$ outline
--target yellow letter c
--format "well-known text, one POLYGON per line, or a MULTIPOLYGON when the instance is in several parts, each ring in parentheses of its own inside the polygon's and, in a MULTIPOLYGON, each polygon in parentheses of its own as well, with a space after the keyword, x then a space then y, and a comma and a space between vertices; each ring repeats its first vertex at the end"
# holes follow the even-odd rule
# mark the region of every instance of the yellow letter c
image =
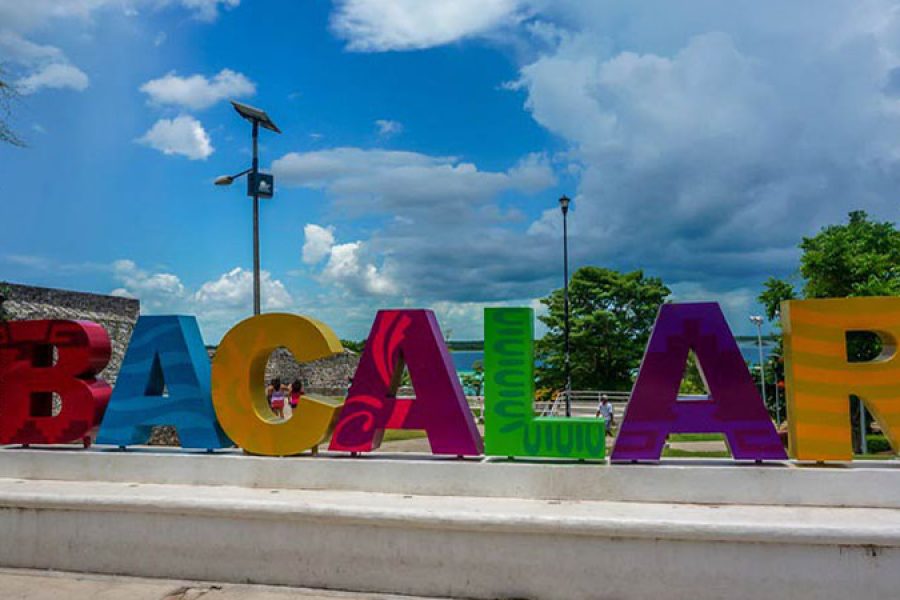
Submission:
POLYGON ((221 341, 212 364, 212 396, 216 414, 222 428, 234 442, 249 453, 274 456, 295 455, 320 444, 330 433, 343 402, 330 402, 323 398, 302 396, 295 415, 287 421, 278 420, 268 406, 265 391, 265 368, 271 353, 280 347, 286 347, 301 364, 344 352, 338 338, 328 326, 311 318, 289 314, 270 313, 246 319, 231 329, 221 341))

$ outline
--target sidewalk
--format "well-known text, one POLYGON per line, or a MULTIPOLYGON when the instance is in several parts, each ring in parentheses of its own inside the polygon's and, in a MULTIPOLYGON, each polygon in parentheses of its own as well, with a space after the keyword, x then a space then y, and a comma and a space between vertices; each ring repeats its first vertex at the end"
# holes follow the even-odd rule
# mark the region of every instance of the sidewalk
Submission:
POLYGON ((210 583, 160 579, 148 579, 118 576, 109 576, 51 571, 0 569, 0 595, 5 600, 83 600, 264 600, 427 600, 421 597, 315 590, 304 588, 210 583))

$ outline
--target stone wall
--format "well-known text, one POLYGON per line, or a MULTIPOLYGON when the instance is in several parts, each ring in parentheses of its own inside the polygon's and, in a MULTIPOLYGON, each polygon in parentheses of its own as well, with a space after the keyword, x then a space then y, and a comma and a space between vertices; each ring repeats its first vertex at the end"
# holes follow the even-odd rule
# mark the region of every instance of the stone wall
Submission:
MULTIPOLYGON (((278 376, 284 383, 289 385, 296 379, 303 381, 305 393, 333 396, 345 396, 349 382, 356 370, 360 356, 347 350, 343 354, 303 364, 298 364, 288 350, 279 347, 273 354, 267 363, 265 379, 267 383, 278 376)), ((211 360, 215 355, 216 347, 207 347, 211 360)))
POLYGON ((140 311, 140 302, 134 299, 55 289, 22 285, 2 282, 0 286, 7 288, 7 299, 2 306, 11 320, 61 319, 87 320, 97 322, 105 328, 110 337, 112 348, 112 355, 109 363, 99 377, 114 385, 133 329, 140 311))

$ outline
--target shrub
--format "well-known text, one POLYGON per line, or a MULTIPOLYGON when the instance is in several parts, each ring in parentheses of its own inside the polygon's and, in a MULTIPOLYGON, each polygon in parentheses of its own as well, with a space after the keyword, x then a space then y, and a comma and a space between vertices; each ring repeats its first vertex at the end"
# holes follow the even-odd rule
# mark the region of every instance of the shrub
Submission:
POLYGON ((869 453, 873 453, 890 452, 892 449, 889 443, 884 435, 874 434, 866 435, 867 449, 869 453))

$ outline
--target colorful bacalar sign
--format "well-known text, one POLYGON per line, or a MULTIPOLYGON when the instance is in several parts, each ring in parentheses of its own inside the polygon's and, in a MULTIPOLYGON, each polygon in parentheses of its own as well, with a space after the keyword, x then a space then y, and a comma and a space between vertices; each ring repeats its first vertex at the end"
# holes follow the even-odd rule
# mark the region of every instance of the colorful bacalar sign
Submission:
MULTIPOLYGON (((174 425, 183 447, 212 450, 237 445, 253 455, 294 456, 329 441, 331 451, 358 453, 376 450, 386 429, 424 429, 434 454, 605 459, 605 425, 602 419, 543 417, 534 415, 533 311, 527 308, 489 308, 485 310, 485 439, 481 439, 433 312, 425 310, 379 310, 345 402, 304 395, 293 419, 278 420, 266 404, 263 376, 269 355, 284 346, 302 363, 342 353, 340 341, 328 326, 311 318, 287 314, 265 314, 241 322, 225 335, 211 364, 193 316, 143 316, 137 322, 114 390, 97 376, 110 359, 110 341, 103 327, 92 322, 63 320, 15 321, 0 325, 0 444, 51 444, 81 441, 125 447, 146 443, 154 425, 174 425), (408 369, 416 398, 396 397, 403 370, 408 369), (53 394, 61 398, 61 411, 52 413, 53 394)), ((735 459, 760 461, 788 459, 718 304, 712 303, 664 304, 659 312, 611 458, 613 462, 658 461, 669 433, 722 433, 735 459), (690 351, 694 353, 711 394, 705 400, 679 400, 678 391, 690 351)), ((900 297, 789 301, 782 306, 791 457, 810 461, 851 460, 852 448, 847 398, 852 394, 860 397, 879 422, 894 449, 900 434, 900 367, 895 356, 900 332, 900 297), (871 331, 881 338, 884 352, 870 363, 849 363, 846 358, 846 334, 850 331, 871 331)))

